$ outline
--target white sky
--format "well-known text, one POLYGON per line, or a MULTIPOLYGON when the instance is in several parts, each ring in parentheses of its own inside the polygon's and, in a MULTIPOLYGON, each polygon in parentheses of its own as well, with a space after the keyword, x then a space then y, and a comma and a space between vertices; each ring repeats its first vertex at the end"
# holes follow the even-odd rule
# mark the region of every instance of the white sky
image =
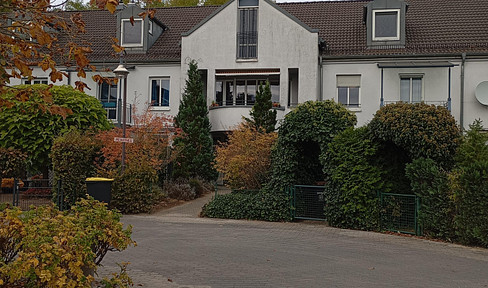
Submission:
MULTIPOLYGON (((338 1, 336 0, 276 0, 277 3, 290 2, 309 2, 326 1, 338 1)), ((51 0, 51 2, 55 4, 59 4, 64 2, 67 0, 51 0)), ((90 1, 88 0, 82 0, 86 3, 90 1)))

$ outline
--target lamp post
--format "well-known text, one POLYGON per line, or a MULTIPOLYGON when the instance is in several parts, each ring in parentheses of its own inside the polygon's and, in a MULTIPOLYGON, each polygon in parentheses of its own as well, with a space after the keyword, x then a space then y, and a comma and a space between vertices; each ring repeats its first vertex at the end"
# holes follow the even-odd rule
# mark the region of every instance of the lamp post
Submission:
MULTIPOLYGON (((119 79, 121 83, 123 79, 124 86, 123 90, 122 103, 122 120, 123 138, 126 138, 126 117, 127 95, 127 76, 129 72, 121 62, 113 72, 119 79)), ((122 142, 122 154, 121 173, 123 173, 125 169, 125 142, 122 142)))

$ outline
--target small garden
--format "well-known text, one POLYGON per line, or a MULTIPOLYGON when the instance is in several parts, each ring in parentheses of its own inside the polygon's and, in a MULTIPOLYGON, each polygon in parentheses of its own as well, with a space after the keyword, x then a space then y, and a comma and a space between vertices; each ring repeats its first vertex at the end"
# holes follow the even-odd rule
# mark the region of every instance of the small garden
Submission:
MULTIPOLYGON (((96 98, 77 91, 69 86, 30 85, 20 87, 30 94, 26 99, 18 99, 15 95, 17 87, 0 96, 12 105, 0 107, 0 178, 3 190, 10 194, 15 183, 26 191, 21 192, 20 198, 32 198, 37 200, 36 204, 45 204, 38 199, 43 193, 49 200, 46 205, 31 208, 24 211, 17 207, 10 207, 12 202, 4 203, 0 211, 0 247, 2 254, 0 269, 0 287, 92 287, 96 269, 108 251, 120 251, 135 243, 131 238, 131 227, 124 228, 120 220, 121 214, 147 213, 158 207, 192 199, 215 190, 215 181, 218 175, 213 165, 214 157, 207 106, 196 62, 191 61, 185 90, 180 105, 179 114, 174 118, 151 114, 149 110, 135 113, 133 125, 126 128, 126 134, 134 141, 125 145, 124 152, 120 142, 115 142, 113 138, 122 136, 122 128, 113 126, 107 119, 106 112, 96 98), (87 196, 87 185, 85 180, 90 177, 112 178, 110 210, 107 205, 87 196), (51 187, 29 186, 31 182, 41 179, 61 185, 51 187)), ((98 285, 102 287, 130 287, 131 281, 126 272, 126 264, 120 263, 121 272, 110 279, 103 279, 98 285)))
POLYGON ((229 141, 220 145, 216 152, 216 167, 234 193, 217 197, 203 208, 202 215, 208 217, 278 221, 292 221, 290 198, 286 188, 295 185, 323 185, 324 215, 329 225, 342 228, 377 231, 381 230, 381 216, 385 208, 380 205, 380 193, 389 193, 396 195, 417 195, 420 200, 418 223, 424 236, 469 245, 488 247, 488 186, 488 134, 484 133, 481 121, 474 122, 468 131, 461 132, 450 112, 445 108, 421 103, 413 104, 400 103, 387 105, 378 110, 371 122, 367 126, 355 128, 356 116, 341 105, 328 100, 321 102, 306 102, 287 114, 277 130, 260 128, 257 124, 262 118, 248 119, 229 135, 229 141))

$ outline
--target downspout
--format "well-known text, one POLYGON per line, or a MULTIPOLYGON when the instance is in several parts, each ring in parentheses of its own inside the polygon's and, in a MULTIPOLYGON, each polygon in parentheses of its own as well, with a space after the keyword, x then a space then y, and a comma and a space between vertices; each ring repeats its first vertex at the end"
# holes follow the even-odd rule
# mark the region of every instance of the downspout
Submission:
POLYGON ((382 67, 381 72, 381 88, 380 103, 380 107, 383 107, 384 105, 384 93, 383 89, 384 81, 384 70, 382 67))
POLYGON ((461 58, 462 56, 461 68, 461 72, 460 76, 461 80, 460 87, 460 117, 459 119, 460 123, 461 131, 464 131, 464 93, 465 87, 464 89, 465 83, 465 69, 466 53, 462 53, 461 58))
POLYGON ((323 100, 323 60, 322 56, 319 56, 319 95, 318 100, 321 101, 323 100))

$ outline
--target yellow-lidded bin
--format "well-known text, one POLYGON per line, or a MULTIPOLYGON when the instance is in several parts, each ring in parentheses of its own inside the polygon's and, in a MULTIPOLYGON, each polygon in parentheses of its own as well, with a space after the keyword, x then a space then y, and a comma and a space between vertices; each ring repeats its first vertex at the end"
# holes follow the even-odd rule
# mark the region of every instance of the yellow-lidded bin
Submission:
POLYGON ((96 200, 107 203, 109 206, 111 199, 111 186, 114 179, 97 177, 91 177, 86 179, 87 191, 88 194, 96 200))

